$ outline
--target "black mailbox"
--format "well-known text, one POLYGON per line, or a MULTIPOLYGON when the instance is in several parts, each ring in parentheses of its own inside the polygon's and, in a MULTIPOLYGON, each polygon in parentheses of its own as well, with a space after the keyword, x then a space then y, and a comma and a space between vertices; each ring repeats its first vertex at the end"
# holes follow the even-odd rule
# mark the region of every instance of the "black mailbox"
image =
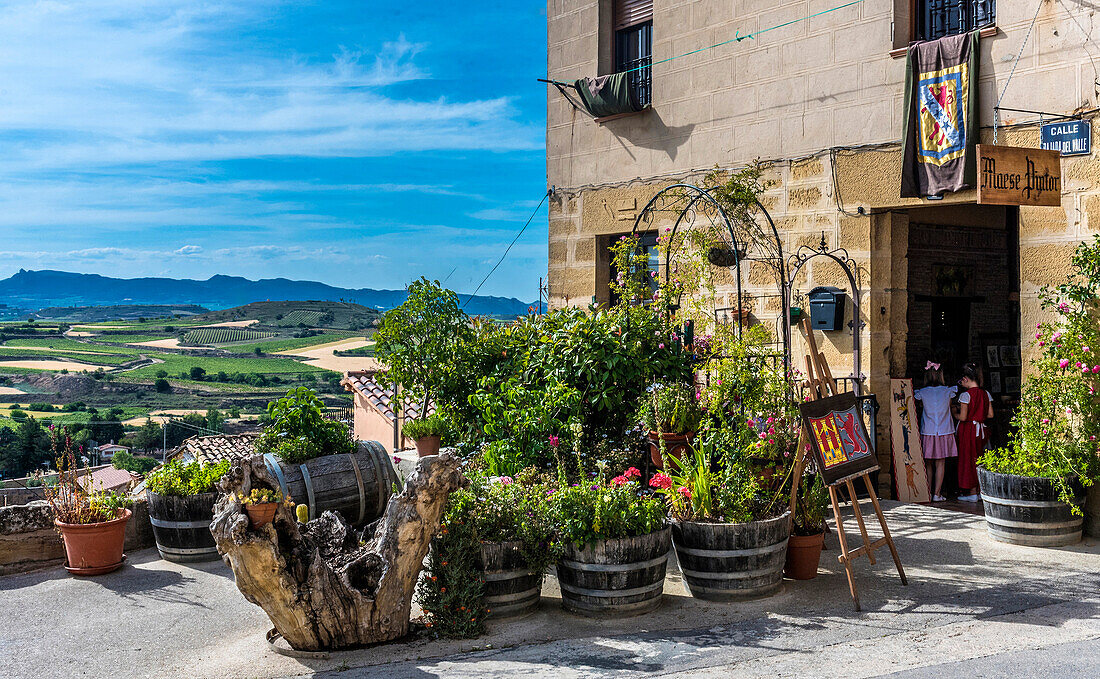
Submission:
POLYGON ((844 317, 845 297, 845 292, 837 287, 829 286, 823 286, 812 289, 809 293, 811 327, 816 330, 833 331, 842 329, 844 317))

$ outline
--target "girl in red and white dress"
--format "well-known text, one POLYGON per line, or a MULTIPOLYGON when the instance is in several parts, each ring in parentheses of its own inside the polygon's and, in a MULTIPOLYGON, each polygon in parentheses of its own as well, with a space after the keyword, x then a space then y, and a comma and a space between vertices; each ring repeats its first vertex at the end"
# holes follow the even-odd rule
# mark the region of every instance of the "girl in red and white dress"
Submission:
POLYGON ((992 396, 982 388, 982 375, 979 367, 973 363, 967 363, 962 370, 963 378, 958 382, 963 391, 958 398, 959 408, 955 416, 959 422, 957 432, 959 501, 970 502, 977 502, 979 498, 979 486, 976 469, 976 461, 984 452, 988 436, 986 421, 993 417, 992 396))

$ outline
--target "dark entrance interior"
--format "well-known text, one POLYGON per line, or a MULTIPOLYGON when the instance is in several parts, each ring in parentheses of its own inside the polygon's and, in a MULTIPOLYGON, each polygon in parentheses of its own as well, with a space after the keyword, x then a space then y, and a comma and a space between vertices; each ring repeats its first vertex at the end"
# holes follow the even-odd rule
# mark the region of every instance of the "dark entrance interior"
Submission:
MULTIPOLYGON (((1019 399, 1020 367, 1020 331, 1018 215, 1017 209, 993 206, 959 205, 909 210, 907 342, 906 346, 907 374, 914 378, 914 388, 922 386, 925 363, 930 360, 942 364, 949 386, 961 378, 960 368, 969 361, 982 367, 985 387, 993 397, 995 417, 991 427, 991 446, 1004 445, 1010 421, 1019 399)), ((950 460, 945 475, 944 494, 955 493, 956 472, 950 460)))

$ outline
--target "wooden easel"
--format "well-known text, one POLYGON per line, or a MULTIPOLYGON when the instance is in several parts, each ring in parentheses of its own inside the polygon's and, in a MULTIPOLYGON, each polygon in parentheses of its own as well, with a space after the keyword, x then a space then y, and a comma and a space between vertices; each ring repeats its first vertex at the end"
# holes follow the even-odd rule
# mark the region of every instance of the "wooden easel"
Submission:
MULTIPOLYGON (((874 550, 884 545, 888 546, 903 586, 908 584, 897 550, 892 538, 868 472, 866 471, 828 485, 841 551, 837 561, 844 565, 851 594, 857 612, 861 608, 852 568, 852 560, 866 555, 872 565, 876 563, 874 550), (853 550, 849 550, 840 510, 837 487, 842 483, 846 486, 862 539, 862 545, 853 550), (884 537, 872 542, 868 535, 853 481, 862 478, 883 532, 884 537)), ((807 369, 807 382, 803 384, 810 389, 811 401, 838 394, 837 386, 823 353, 819 352, 808 319, 803 318, 800 327, 810 352, 805 358, 807 369)), ((798 489, 805 463, 805 452, 810 444, 805 425, 800 432, 794 467, 790 505, 792 521, 796 504, 798 489)))

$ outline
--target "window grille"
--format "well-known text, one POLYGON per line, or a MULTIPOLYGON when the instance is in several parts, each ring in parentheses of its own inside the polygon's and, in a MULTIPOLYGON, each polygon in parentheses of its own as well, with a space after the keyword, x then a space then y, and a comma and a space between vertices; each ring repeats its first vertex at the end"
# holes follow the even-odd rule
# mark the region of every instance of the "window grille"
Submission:
POLYGON ((616 0, 614 7, 613 27, 614 31, 615 73, 629 72, 627 78, 631 91, 640 108, 651 104, 652 21, 652 0, 616 0))
POLYGON ((996 17, 995 0, 917 0, 916 4, 917 20, 917 40, 934 40, 942 37, 964 33, 993 24, 996 17))

